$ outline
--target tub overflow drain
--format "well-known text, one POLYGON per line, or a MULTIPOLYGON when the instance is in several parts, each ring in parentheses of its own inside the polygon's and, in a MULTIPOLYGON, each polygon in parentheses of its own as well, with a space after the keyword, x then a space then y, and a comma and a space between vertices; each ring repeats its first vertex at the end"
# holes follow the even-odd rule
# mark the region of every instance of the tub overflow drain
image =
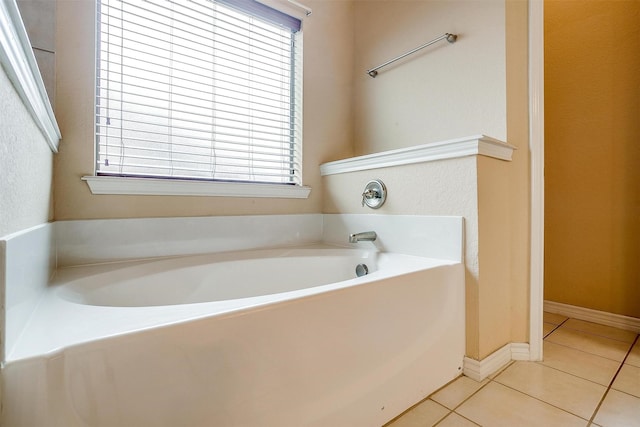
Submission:
POLYGON ((368 274, 369 270, 366 264, 358 264, 356 267, 356 273, 357 277, 360 277, 368 274))

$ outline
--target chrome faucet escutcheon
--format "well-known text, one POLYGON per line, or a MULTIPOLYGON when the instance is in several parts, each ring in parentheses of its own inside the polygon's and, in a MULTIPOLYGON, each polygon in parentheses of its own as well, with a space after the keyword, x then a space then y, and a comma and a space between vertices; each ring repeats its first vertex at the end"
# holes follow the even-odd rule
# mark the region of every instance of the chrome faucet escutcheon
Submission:
POLYGON ((352 234, 349 235, 349 242, 352 243, 356 243, 360 241, 375 241, 377 237, 377 236, 376 232, 372 231, 366 231, 368 232, 364 232, 352 234))

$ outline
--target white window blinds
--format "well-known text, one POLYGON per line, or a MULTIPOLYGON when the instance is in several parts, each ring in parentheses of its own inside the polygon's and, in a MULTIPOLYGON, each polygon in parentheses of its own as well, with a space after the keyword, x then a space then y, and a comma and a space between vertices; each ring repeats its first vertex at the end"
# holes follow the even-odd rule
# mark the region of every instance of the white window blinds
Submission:
POLYGON ((252 0, 98 0, 97 20, 96 161, 98 175, 132 176, 290 184, 301 185, 301 58, 300 21, 252 0))

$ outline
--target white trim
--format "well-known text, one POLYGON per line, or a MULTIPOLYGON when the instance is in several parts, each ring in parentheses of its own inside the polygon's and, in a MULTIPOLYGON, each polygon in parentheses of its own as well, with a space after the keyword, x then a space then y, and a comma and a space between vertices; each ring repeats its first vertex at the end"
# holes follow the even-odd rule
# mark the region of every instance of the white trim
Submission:
POLYGON ((482 381, 488 377, 501 369, 513 360, 530 360, 529 344, 525 343, 509 343, 504 346, 480 361, 465 357, 463 363, 463 374, 468 377, 476 381, 482 381))
POLYGON ((325 163, 320 166, 322 176, 394 166, 411 164, 476 155, 482 155, 508 161, 512 160, 512 154, 516 147, 499 140, 483 135, 477 135, 468 137, 438 142, 382 152, 325 163))
POLYGON ((527 361, 531 360, 530 347, 529 343, 511 343, 511 360, 518 360, 527 361))
POLYGON ((529 316, 530 330, 529 335, 531 360, 543 360, 543 334, 542 325, 543 321, 544 275, 544 23, 543 0, 529 0, 529 116, 530 126, 529 131, 531 164, 530 187, 531 192, 530 255, 530 312, 529 316))
POLYGON ((190 196, 214 196, 237 197, 274 198, 308 198, 311 188, 307 186, 249 183, 216 182, 172 179, 136 178, 108 176, 84 176, 81 180, 86 181, 91 190, 92 194, 101 195, 111 194, 128 195, 167 195, 190 196))
POLYGON ((61 134, 57 123, 33 52, 15 0, 1 0, 0 5, 0 63, 17 91, 25 106, 29 111, 36 124, 43 134, 52 151, 57 153, 61 134))
POLYGON ((576 319, 613 327, 638 333, 640 333, 640 318, 627 316, 576 306, 544 300, 544 311, 561 315, 576 319))
POLYGON ((464 375, 477 381, 482 381, 506 365, 511 361, 511 345, 510 342, 487 357, 480 361, 466 357, 464 358, 463 367, 463 371, 464 375))

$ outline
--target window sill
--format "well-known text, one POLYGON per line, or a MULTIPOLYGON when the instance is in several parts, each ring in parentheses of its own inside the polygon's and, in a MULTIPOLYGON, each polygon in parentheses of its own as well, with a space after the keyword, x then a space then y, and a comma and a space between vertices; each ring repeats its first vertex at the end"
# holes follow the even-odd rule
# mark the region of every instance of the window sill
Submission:
POLYGON ((183 180, 121 177, 111 176, 85 176, 81 179, 87 183, 93 195, 153 195, 176 196, 210 196, 233 197, 262 198, 308 198, 311 188, 307 186, 268 184, 216 182, 183 180))

